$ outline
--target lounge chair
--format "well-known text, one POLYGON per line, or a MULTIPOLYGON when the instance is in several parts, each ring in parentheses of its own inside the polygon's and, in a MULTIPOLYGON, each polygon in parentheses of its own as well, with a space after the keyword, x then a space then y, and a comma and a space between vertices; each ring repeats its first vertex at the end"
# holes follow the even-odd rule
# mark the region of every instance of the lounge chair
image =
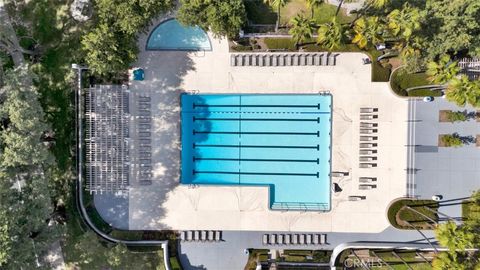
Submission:
POLYGON ((360 163, 359 166, 359 168, 372 168, 377 167, 377 164, 375 163, 360 163))
POLYGON ((315 54, 314 59, 314 65, 317 66, 321 66, 322 64, 322 54, 315 54))
POLYGON ((366 198, 366 196, 362 196, 354 195, 352 196, 348 196, 348 200, 351 201, 358 201, 365 200, 366 198))
POLYGON ((279 55, 278 58, 278 66, 285 66, 285 55, 281 54, 283 55, 279 55))
POLYGON ((252 54, 251 57, 251 65, 254 66, 258 66, 258 56, 256 54, 252 54))
POLYGON ((364 107, 360 108, 360 113, 373 113, 378 111, 378 109, 376 108, 369 108, 364 107))
POLYGON ((272 66, 278 66, 278 55, 273 55, 271 56, 272 60, 271 58, 272 62, 272 66))
POLYGON ((262 66, 266 65, 263 63, 265 62, 264 60, 265 56, 263 55, 258 55, 258 66, 262 66))
POLYGON ((284 243, 284 236, 283 234, 279 234, 278 236, 277 234, 277 244, 283 245, 284 243))
POLYGON ((292 66, 292 56, 291 54, 287 54, 286 56, 285 54, 285 66, 292 66))
POLYGON ((323 66, 328 65, 328 55, 327 54, 323 54, 322 63, 323 66))
POLYGON ((315 234, 314 236, 313 234, 313 243, 314 245, 318 245, 320 241, 320 236, 319 234, 315 234))
POLYGON ((263 245, 267 245, 268 244, 269 236, 268 234, 264 234, 262 240, 263 245))
POLYGON ((314 55, 310 54, 309 53, 306 57, 306 65, 311 66, 313 65, 313 61, 314 55))
POLYGON ((369 156, 360 156, 359 159, 360 162, 369 162, 374 161, 378 158, 375 157, 369 156))
POLYGON ((377 147, 377 144, 375 143, 360 143, 360 148, 370 148, 377 147))
POLYGON ((301 66, 305 66, 306 64, 306 56, 303 54, 302 53, 299 57, 299 65, 301 66))
POLYGON ((333 66, 335 66, 336 62, 336 56, 332 54, 330 54, 329 58, 328 65, 333 66))
POLYGON ((244 57, 244 66, 251 66, 251 54, 246 54, 244 57))
POLYGON ((321 234, 320 240, 320 244, 326 244, 327 242, 327 235, 325 234, 321 234))
POLYGON ((230 62, 231 66, 236 66, 236 56, 233 54, 231 54, 230 62))
POLYGON ((360 116, 360 120, 370 120, 377 119, 378 117, 378 115, 365 114, 361 114, 360 116))
POLYGON ((285 242, 287 245, 291 244, 291 234, 286 234, 285 237, 285 242))
POLYGON ((181 231, 180 236, 180 238, 182 242, 186 240, 186 231, 181 231))
POLYGON ((186 241, 192 241, 192 235, 193 235, 192 231, 187 231, 186 234, 186 241))
POLYGON ((378 132, 378 129, 360 129, 360 134, 374 134, 378 132))
POLYGON ((361 128, 374 128, 378 126, 378 125, 379 124, 375 123, 361 122, 360 125, 361 128))
POLYGON ((308 245, 312 244, 312 235, 311 234, 307 234, 306 237, 306 244, 308 245))
POLYGON ((200 240, 205 241, 207 240, 207 231, 203 230, 202 230, 200 234, 200 240))
POLYGON ((299 235, 298 234, 294 234, 293 237, 292 243, 296 245, 297 244, 299 243, 299 235))
POLYGON ((299 56, 295 54, 292 56, 292 66, 298 66, 299 64, 299 56))
POLYGON ((378 137, 376 136, 360 136, 360 141, 374 141, 378 140, 378 137))
POLYGON ((276 235, 274 234, 270 234, 269 243, 271 245, 275 245, 276 243, 276 235))
POLYGON ((271 55, 266 55, 265 58, 265 66, 271 66, 271 55))
POLYGON ((360 184, 359 186, 359 190, 368 190, 375 189, 376 187, 376 185, 374 184, 360 184))
POLYGON ((362 183, 369 183, 376 182, 377 180, 377 178, 375 177, 359 177, 359 182, 362 183))
POLYGON ((208 231, 207 233, 207 237, 208 241, 214 241, 214 232, 212 231, 208 231))
POLYGON ((215 231, 215 241, 221 241, 222 239, 222 232, 220 231, 215 231))
POLYGON ((200 232, 196 230, 194 231, 193 232, 193 241, 199 241, 200 239, 200 232))
POLYGON ((305 234, 300 234, 299 237, 299 244, 304 245, 305 243, 305 234))

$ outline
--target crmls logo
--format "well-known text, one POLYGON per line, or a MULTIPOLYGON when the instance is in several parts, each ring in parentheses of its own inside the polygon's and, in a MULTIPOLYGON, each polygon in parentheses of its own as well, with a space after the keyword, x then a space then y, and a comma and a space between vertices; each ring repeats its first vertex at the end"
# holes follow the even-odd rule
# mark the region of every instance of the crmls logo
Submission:
POLYGON ((389 266, 385 262, 380 259, 367 258, 365 259, 351 258, 347 258, 344 262, 344 266, 347 268, 362 268, 366 266, 370 268, 370 267, 374 267, 389 266))

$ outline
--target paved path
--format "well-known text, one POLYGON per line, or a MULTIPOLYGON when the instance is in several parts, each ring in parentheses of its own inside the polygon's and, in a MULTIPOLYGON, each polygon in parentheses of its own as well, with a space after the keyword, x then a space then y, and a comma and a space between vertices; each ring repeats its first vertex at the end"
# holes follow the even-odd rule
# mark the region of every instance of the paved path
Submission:
MULTIPOLYGON (((274 245, 264 246, 262 243, 262 237, 265 232, 260 232, 224 231, 223 236, 224 241, 217 243, 187 242, 180 243, 179 251, 181 262, 185 270, 193 270, 206 269, 210 270, 241 269, 245 266, 248 257, 244 252, 244 248, 281 249, 319 249, 332 250, 337 246, 343 243, 360 241, 364 242, 369 242, 394 246, 406 246, 414 244, 419 244, 423 246, 427 243, 419 233, 415 231, 398 230, 392 227, 378 234, 372 233, 328 233, 327 241, 327 245, 292 245, 288 246, 284 245, 274 245)), ((424 231, 425 234, 433 240, 433 232, 429 231, 424 231)), ((280 234, 293 233, 295 232, 278 232, 280 234)), ((310 232, 313 233, 323 233, 321 232, 310 232)))

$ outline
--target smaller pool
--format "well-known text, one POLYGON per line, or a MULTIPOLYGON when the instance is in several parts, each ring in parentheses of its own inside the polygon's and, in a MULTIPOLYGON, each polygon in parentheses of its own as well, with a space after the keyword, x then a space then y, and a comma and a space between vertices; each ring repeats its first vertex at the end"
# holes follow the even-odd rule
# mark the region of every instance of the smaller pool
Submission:
POLYGON ((209 51, 211 50, 211 44, 207 33, 199 27, 187 27, 183 26, 175 19, 170 19, 161 23, 151 32, 146 45, 146 50, 168 50, 191 51, 198 51, 202 50, 209 51))

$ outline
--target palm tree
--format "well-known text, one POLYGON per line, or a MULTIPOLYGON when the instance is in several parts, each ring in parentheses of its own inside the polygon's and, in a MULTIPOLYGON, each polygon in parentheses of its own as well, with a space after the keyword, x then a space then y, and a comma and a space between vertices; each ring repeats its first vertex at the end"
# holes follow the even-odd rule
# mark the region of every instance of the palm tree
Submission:
POLYGON ((480 81, 476 80, 477 81, 470 81, 466 75, 462 75, 458 78, 453 78, 449 83, 447 87, 446 94, 446 98, 450 101, 455 103, 460 106, 465 106, 467 103, 475 107, 480 107, 480 81))
POLYGON ((422 17, 418 8, 413 8, 406 2, 401 10, 397 9, 390 12, 387 16, 388 24, 387 24, 390 31, 394 36, 398 36, 401 34, 403 38, 404 38, 408 41, 411 37, 414 31, 418 30, 421 25, 421 19, 422 17))
POLYGON ((293 18, 290 20, 291 28, 288 33, 291 34, 296 46, 300 45, 308 39, 310 39, 313 35, 313 33, 316 27, 315 21, 311 19, 305 18, 303 14, 298 14, 293 18))
POLYGON ((366 47, 371 44, 376 44, 382 41, 382 36, 383 28, 377 16, 367 17, 367 18, 363 17, 357 20, 354 25, 353 28, 355 35, 352 41, 353 43, 357 44, 358 47, 362 49, 366 47))
POLYGON ((276 22, 275 31, 277 32, 279 27, 280 21, 280 12, 281 8, 285 6, 289 1, 290 0, 264 0, 265 3, 269 5, 273 8, 277 9, 277 18, 276 22))
POLYGON ((452 62, 449 55, 445 54, 440 58, 438 62, 434 62, 434 61, 427 63, 427 69, 426 73, 429 77, 429 81, 436 83, 445 84, 456 76, 460 70, 458 66, 456 61, 452 62))
POLYGON ((386 6, 390 1, 391 0, 367 0, 367 7, 370 6, 372 6, 376 8, 382 8, 386 6))
POLYGON ((345 36, 345 30, 342 24, 338 23, 335 16, 330 23, 324 24, 319 27, 318 32, 317 43, 331 50, 339 47, 344 44, 345 36))
POLYGON ((321 6, 321 4, 325 1, 323 0, 306 0, 307 7, 311 9, 311 16, 312 20, 314 16, 314 12, 315 8, 317 8, 321 6))

